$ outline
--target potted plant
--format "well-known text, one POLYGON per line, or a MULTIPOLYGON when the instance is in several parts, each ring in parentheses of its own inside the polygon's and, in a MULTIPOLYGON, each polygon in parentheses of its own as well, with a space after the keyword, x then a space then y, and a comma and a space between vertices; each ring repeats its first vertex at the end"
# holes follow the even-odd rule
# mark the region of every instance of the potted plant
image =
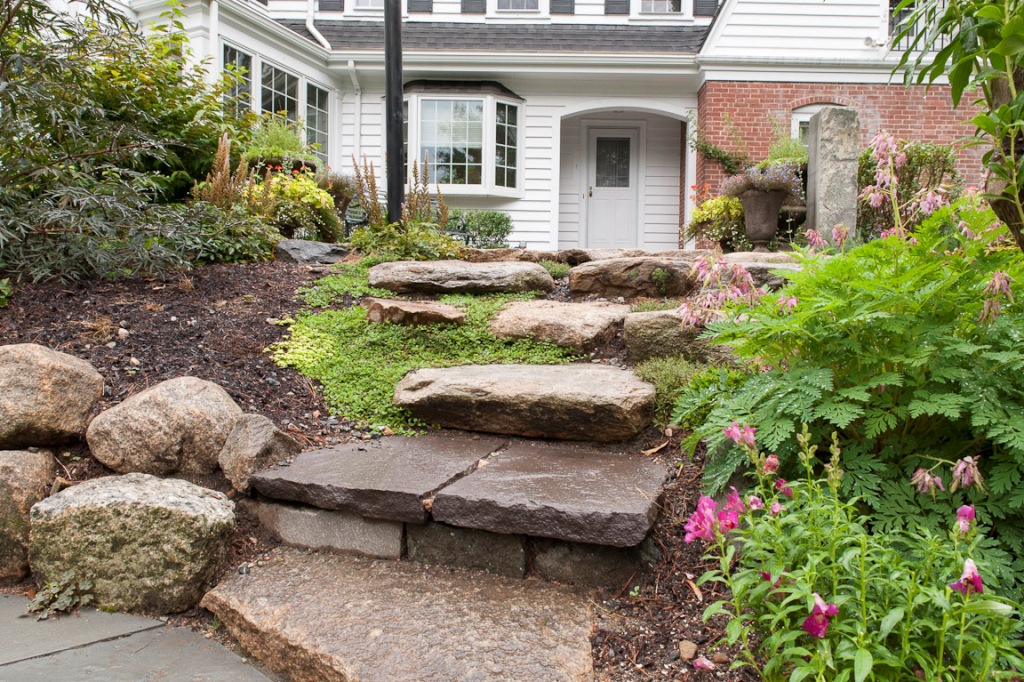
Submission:
POLYGON ((788 196, 792 195, 802 201, 803 190, 797 167, 790 164, 760 164, 745 169, 740 173, 725 180, 720 188, 721 194, 739 199, 743 207, 746 233, 756 252, 764 252, 775 235, 778 226, 779 212, 788 196))
POLYGON ((744 215, 742 206, 738 199, 725 196, 717 196, 705 200, 694 209, 690 217, 690 222, 684 233, 685 239, 700 239, 717 242, 725 253, 749 250, 750 244, 747 239, 744 224, 744 215))

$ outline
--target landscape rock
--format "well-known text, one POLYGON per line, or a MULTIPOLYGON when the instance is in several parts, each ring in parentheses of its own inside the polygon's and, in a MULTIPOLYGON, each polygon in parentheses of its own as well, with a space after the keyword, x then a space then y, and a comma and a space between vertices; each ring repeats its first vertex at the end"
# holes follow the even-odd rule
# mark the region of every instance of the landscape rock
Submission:
POLYGON ((616 249, 612 248, 598 249, 572 248, 559 251, 556 255, 555 260, 567 263, 574 266, 580 264, 597 260, 605 260, 614 258, 635 257, 640 257, 648 255, 645 251, 638 249, 616 249))
POLYGON ((241 492, 248 492, 250 487, 249 480, 254 473, 267 468, 273 463, 291 458, 301 452, 301 445, 290 436, 278 429, 270 419, 260 414, 242 414, 236 421, 218 456, 218 464, 235 490, 241 492))
POLYGON ((554 281, 544 268, 534 263, 524 262, 503 262, 473 263, 456 260, 440 261, 405 261, 382 263, 369 269, 369 285, 400 293, 421 293, 430 294, 453 293, 470 293, 479 294, 497 292, 551 291, 555 286, 554 281))
POLYGON ((32 509, 29 551, 31 568, 39 584, 58 579, 68 571, 79 577, 92 577, 96 607, 116 610, 167 613, 179 612, 194 607, 223 563, 235 522, 234 505, 225 495, 184 481, 137 473, 87 480, 37 503, 32 509))
POLYGON ((444 488, 435 496, 432 513, 436 521, 452 525, 508 534, 519 534, 618 547, 632 547, 642 542, 656 519, 666 471, 661 464, 639 457, 564 444, 538 443, 514 443, 474 473, 444 488))
POLYGON ((347 557, 301 553, 294 549, 276 549, 267 566, 253 570, 251 575, 229 575, 204 597, 201 605, 215 614, 239 643, 261 661, 293 682, 454 682, 589 682, 594 679, 590 637, 593 617, 590 596, 562 586, 489 575, 479 572, 430 570, 409 562, 370 561, 347 557))
POLYGON ((594 295, 606 298, 667 297, 677 297, 686 295, 696 287, 696 278, 692 265, 703 252, 691 251, 686 257, 674 258, 642 257, 616 258, 590 261, 576 266, 570 271, 569 280, 570 290, 574 296, 594 295), (659 276, 658 271, 665 273, 659 276))
POLYGON ((0 347, 0 448, 16 448, 65 444, 80 438, 88 423, 90 413, 103 394, 103 378, 90 363, 67 354, 58 352, 36 344, 15 344, 0 347))
POLYGON ((427 368, 409 372, 395 388, 394 403, 408 410, 418 419, 445 427, 531 437, 612 442, 634 438, 649 424, 653 416, 655 388, 628 371, 605 365, 571 364, 567 365, 474 365, 445 368, 427 368))
POLYGON ((808 139, 807 210, 806 227, 816 229, 823 238, 829 239, 832 228, 838 224, 845 225, 852 234, 856 231, 858 195, 857 187, 858 159, 861 151, 859 115, 856 109, 843 107, 825 107, 811 118, 808 139))
POLYGON ((0 582, 16 582, 28 575, 28 547, 30 520, 30 510, 33 505, 46 497, 50 485, 56 476, 54 457, 47 451, 0 451, 0 582))
POLYGON ((454 306, 437 302, 423 302, 403 301, 368 297, 362 301, 362 305, 367 308, 367 320, 372 323, 390 322, 401 325, 463 324, 466 316, 465 312, 454 306))
POLYGON ((255 516, 263 527, 269 530, 285 544, 313 549, 359 554, 363 556, 398 560, 402 556, 404 523, 365 518, 352 512, 337 511, 251 500, 241 500, 238 505, 255 516))
POLYGON ((214 383, 191 377, 182 377, 159 383, 98 415, 88 427, 87 440, 92 455, 106 466, 120 473, 135 472, 163 475, 178 473, 195 474, 209 474, 217 469, 219 455, 242 412, 224 389, 214 383))
POLYGON ((640 570, 640 553, 637 547, 625 548, 551 540, 535 540, 532 566, 537 574, 549 580, 586 586, 622 588, 630 578, 640 570))
POLYGON ((678 648, 681 660, 690 661, 696 657, 698 650, 698 645, 691 641, 687 640, 683 640, 678 643, 678 648))
POLYGON ((543 260, 554 260, 554 254, 547 252, 527 249, 509 248, 482 249, 472 248, 465 248, 462 253, 463 258, 470 262, 524 261, 537 263, 543 260))
POLYGON ((279 242, 275 248, 275 258, 281 262, 306 264, 310 263, 321 264, 332 264, 344 260, 350 253, 348 246, 343 244, 331 244, 307 240, 293 239, 287 239, 279 242))
POLYGON ((726 348, 712 346, 705 340, 698 338, 703 330, 682 325, 682 317, 673 310, 630 313, 625 317, 623 336, 626 348, 627 356, 632 362, 641 362, 650 358, 681 356, 694 362, 707 362, 721 359, 727 356, 728 352, 726 348))
POLYGON ((366 443, 348 444, 300 454, 291 464, 255 474, 251 479, 252 486, 261 494, 272 499, 302 503, 323 509, 349 511, 365 517, 424 524, 428 516, 423 502, 443 486, 475 469, 479 461, 501 447, 505 441, 497 439, 454 438, 442 435, 428 435, 420 437, 389 437, 366 443))
POLYGON ((755 286, 763 287, 769 291, 778 291, 786 282, 786 278, 774 273, 778 271, 799 271, 801 267, 796 259, 790 254, 779 252, 772 253, 750 252, 736 252, 723 255, 723 260, 730 265, 740 263, 750 274, 755 286))
POLYGON ((439 564, 457 567, 484 570, 494 574, 522 578, 526 569, 526 554, 523 536, 501 534, 434 523, 419 526, 409 525, 407 531, 408 559, 425 564, 439 564))
POLYGON ((514 301, 507 304, 496 314, 490 324, 492 332, 498 337, 515 339, 524 338, 550 342, 564 348, 570 348, 580 352, 587 352, 610 341, 621 327, 624 318, 629 311, 629 306, 604 303, 572 303, 542 300, 530 301, 514 301))

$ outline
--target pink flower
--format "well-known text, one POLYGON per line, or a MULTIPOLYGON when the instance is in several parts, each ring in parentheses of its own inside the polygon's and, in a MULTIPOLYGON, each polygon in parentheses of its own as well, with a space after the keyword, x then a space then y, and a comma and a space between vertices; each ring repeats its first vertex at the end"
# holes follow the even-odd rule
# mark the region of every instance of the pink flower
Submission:
POLYGON ((832 241, 841 249, 849 237, 849 231, 843 224, 837 224, 832 229, 832 241))
POLYGON ((768 456, 765 460, 764 464, 763 469, 765 473, 774 473, 778 471, 779 465, 779 458, 773 454, 768 456))
POLYGON ((692 664, 694 668, 705 670, 711 670, 715 669, 715 665, 704 656, 701 656, 694 660, 692 664))
POLYGON ((1010 303, 1014 302, 1012 290, 1010 285, 1014 280, 1003 271, 995 271, 986 285, 984 289, 984 295, 991 297, 995 297, 1004 296, 1010 303))
POLYGON ((917 487, 918 492, 922 494, 934 494, 936 487, 940 490, 945 491, 941 477, 931 474, 931 472, 923 468, 918 468, 911 478, 910 482, 917 487))
POLYGON ((966 558, 962 575, 958 581, 950 584, 950 588, 967 596, 973 592, 980 594, 984 592, 982 579, 973 560, 966 558))
POLYGON ((933 191, 929 191, 920 199, 919 206, 921 211, 924 215, 929 216, 944 205, 945 202, 942 196, 933 191))
POLYGON ((760 497, 754 495, 750 495, 747 500, 747 504, 751 510, 760 510, 764 509, 764 504, 760 497))
POLYGON ((976 517, 975 508, 971 505, 962 505, 957 511, 957 518, 959 530, 961 534, 967 534, 970 529, 971 523, 976 517))
POLYGON ((967 456, 957 461, 954 467, 952 475, 953 479, 951 487, 951 492, 955 492, 960 487, 967 488, 973 485, 983 489, 983 479, 978 468, 978 459, 971 456, 967 456))
POLYGON ((786 509, 778 502, 774 502, 770 509, 770 514, 774 516, 780 513, 786 509))
POLYGON ((726 500, 727 502, 724 509, 728 511, 734 511, 741 514, 746 511, 746 507, 741 499, 737 490, 734 486, 730 487, 732 492, 726 494, 726 500))
POLYGON ((689 543, 699 538, 709 542, 713 541, 718 527, 718 521, 715 515, 717 504, 710 497, 702 496, 698 502, 697 508, 685 525, 685 531, 684 542, 689 543))
POLYGON ((792 311, 798 304, 798 299, 794 296, 778 298, 777 304, 779 307, 781 312, 786 313, 792 311))
POLYGON ((724 434, 738 444, 745 444, 754 447, 755 443, 755 439, 756 429, 746 425, 741 428, 737 422, 734 422, 728 427, 722 430, 724 434))
POLYGON ((819 638, 823 638, 826 636, 828 627, 832 618, 838 614, 838 606, 834 604, 828 604, 816 592, 813 596, 815 602, 810 614, 804 622, 802 626, 803 630, 814 637, 819 638))
POLYGON ((827 244, 825 241, 817 231, 813 229, 809 229, 804 232, 809 245, 812 249, 822 249, 826 248, 827 244))
POLYGON ((775 487, 780 493, 788 498, 792 499, 793 495, 793 489, 787 485, 787 481, 780 478, 775 481, 775 487))
POLYGON ((718 530, 723 533, 729 532, 738 526, 739 516, 736 511, 727 510, 718 513, 718 520, 719 526, 718 530))

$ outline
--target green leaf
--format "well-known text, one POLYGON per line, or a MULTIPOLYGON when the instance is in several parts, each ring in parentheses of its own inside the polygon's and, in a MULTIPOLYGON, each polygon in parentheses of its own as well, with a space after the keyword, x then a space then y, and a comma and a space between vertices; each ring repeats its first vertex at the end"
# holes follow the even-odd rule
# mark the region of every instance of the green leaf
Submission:
POLYGON ((857 650, 854 662, 854 676, 855 682, 863 682, 871 672, 873 665, 873 655, 866 649, 861 648, 857 650))
POLYGON ((1008 617, 1014 613, 1014 608, 1006 603, 993 600, 971 600, 966 603, 963 608, 967 613, 974 614, 979 614, 994 615, 1002 617, 1008 617))
POLYGON ((903 619, 905 612, 904 607, 896 607, 891 610, 881 621, 879 634, 881 639, 886 639, 896 625, 903 619))

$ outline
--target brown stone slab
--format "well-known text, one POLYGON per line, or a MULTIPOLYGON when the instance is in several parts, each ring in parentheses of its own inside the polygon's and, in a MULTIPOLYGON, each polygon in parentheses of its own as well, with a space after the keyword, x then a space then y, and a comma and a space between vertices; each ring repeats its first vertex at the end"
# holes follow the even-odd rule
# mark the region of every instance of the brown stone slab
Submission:
POLYGON ((662 465, 642 458, 559 444, 516 443, 492 459, 471 475, 441 490, 435 497, 432 511, 434 520, 456 526, 475 528, 500 533, 519 534, 626 548, 637 545, 644 539, 656 519, 666 471, 662 465))
POLYGON ((481 263, 473 263, 457 260, 437 261, 400 261, 384 263, 374 266, 368 271, 369 285, 400 293, 481 293, 500 292, 551 291, 555 286, 554 281, 545 269, 536 263, 514 261, 481 263))
POLYGON ((390 437, 359 444, 350 444, 299 454, 290 466, 276 468, 254 475, 249 481, 260 494, 274 499, 300 502, 323 509, 343 509, 371 518, 418 523, 424 523, 428 517, 421 501, 448 483, 459 478, 475 468, 479 460, 501 447, 505 441, 491 438, 476 439, 439 434, 417 437, 390 437))
POLYGON ((367 310, 367 320, 372 323, 390 322, 394 324, 411 326, 445 324, 461 325, 465 322, 466 313, 455 306, 431 301, 425 302, 403 301, 368 297, 361 303, 367 310))
POLYGON ((280 548, 274 551, 265 567, 254 568, 249 575, 230 574, 205 596, 202 605, 214 613, 244 648, 276 672, 287 675, 292 682, 470 682, 581 682, 593 680, 590 638, 593 615, 588 595, 562 586, 489 575, 485 573, 431 569, 410 562, 372 561, 334 555, 303 554, 294 549, 280 548))

